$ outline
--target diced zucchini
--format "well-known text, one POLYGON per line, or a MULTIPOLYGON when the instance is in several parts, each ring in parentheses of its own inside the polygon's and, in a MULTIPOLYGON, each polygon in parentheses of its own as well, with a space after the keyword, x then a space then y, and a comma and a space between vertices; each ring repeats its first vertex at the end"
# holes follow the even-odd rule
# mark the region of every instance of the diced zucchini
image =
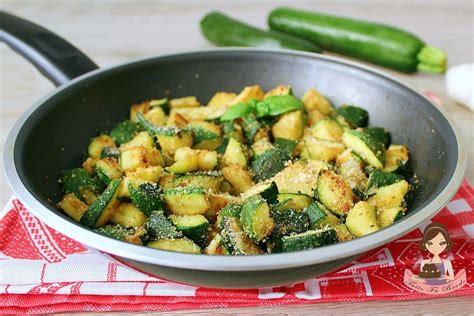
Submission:
POLYGON ((400 145, 392 145, 394 144, 390 145, 386 151, 386 160, 385 165, 383 170, 389 172, 396 172, 398 168, 399 169, 401 165, 405 164, 409 159, 409 152, 406 146, 400 145))
POLYGON ((195 171, 198 169, 199 159, 197 152, 192 149, 188 147, 183 147, 176 149, 174 156, 175 163, 171 166, 166 168, 167 171, 171 173, 181 173, 179 174, 195 171))
POLYGON ((82 168, 86 170, 89 174, 93 175, 95 172, 94 168, 95 162, 99 159, 91 158, 93 157, 88 157, 82 164, 82 168))
POLYGON ((209 226, 209 221, 202 215, 171 215, 169 218, 179 231, 183 232, 183 235, 193 241, 198 245, 202 247, 206 244, 209 226))
POLYGON ((270 215, 270 209, 268 205, 265 200, 261 197, 257 195, 249 198, 243 204, 240 216, 240 220, 242 224, 243 229, 248 236, 255 241, 259 242, 265 239, 272 231, 274 227, 274 222, 270 215))
POLYGON ((167 189, 172 187, 176 187, 197 186, 202 187, 206 191, 219 192, 223 179, 222 173, 217 172, 197 172, 193 173, 189 173, 175 178, 170 181, 169 185, 162 188, 167 189))
POLYGON ((286 167, 276 175, 273 179, 276 183, 280 193, 303 193, 312 196, 317 187, 317 181, 319 172, 323 169, 327 169, 328 165, 321 161, 299 161, 287 163, 286 167))
POLYGON ((253 178, 258 182, 268 179, 272 177, 283 169, 284 169, 286 162, 292 158, 285 152, 277 148, 271 148, 260 155, 256 157, 256 159, 251 162, 251 169, 254 173, 255 177, 253 178))
POLYGON ((318 185, 317 189, 319 200, 332 212, 339 215, 343 215, 347 214, 354 204, 353 203, 354 196, 350 187, 346 181, 340 176, 329 170, 322 170, 318 178, 318 185))
POLYGON ((380 209, 377 210, 377 221, 380 227, 383 228, 391 225, 395 222, 403 217, 405 213, 405 211, 404 207, 398 206, 396 207, 380 209))
POLYGON ((226 217, 232 217, 240 219, 240 217, 242 206, 237 204, 228 204, 223 208, 222 208, 218 214, 218 216, 216 222, 216 226, 220 228, 221 229, 223 229, 222 223, 222 219, 226 217))
POLYGON ((311 89, 306 92, 302 98, 306 111, 309 112, 313 110, 316 110, 323 115, 329 115, 333 113, 334 109, 329 100, 323 96, 317 91, 315 89, 311 89))
POLYGON ((161 190, 157 184, 149 183, 144 183, 136 187, 133 182, 128 182, 128 190, 132 201, 138 208, 142 212, 147 216, 150 216, 153 211, 160 211, 164 210, 164 204, 161 197, 161 190))
POLYGON ((282 252, 289 252, 307 250, 327 245, 333 244, 337 242, 337 234, 334 228, 327 227, 317 230, 309 230, 305 232, 298 234, 287 236, 282 237, 282 252))
POLYGON ((371 174, 369 178, 368 187, 369 191, 371 189, 375 189, 393 184, 400 181, 404 180, 404 178, 400 175, 388 172, 386 172, 378 170, 374 170, 371 174))
POLYGON ((164 215, 163 211, 153 211, 147 220, 144 225, 147 232, 149 236, 153 239, 168 239, 179 238, 183 237, 182 232, 178 230, 174 224, 164 215))
POLYGON ((383 144, 386 149, 390 146, 390 143, 391 139, 390 134, 387 130, 387 129, 380 127, 369 127, 362 129, 362 132, 368 135, 379 142, 383 144))
POLYGON ((133 104, 130 110, 130 119, 131 121, 136 123, 138 121, 137 117, 140 113, 143 116, 150 108, 149 100, 139 104, 133 104))
POLYGON ((129 120, 126 120, 122 122, 116 125, 116 126, 110 133, 110 137, 114 140, 116 144, 120 145, 130 141, 131 140, 132 140, 135 135, 139 130, 137 124, 129 120))
POLYGON ((297 193, 282 193, 278 194, 278 200, 279 204, 278 208, 290 208, 299 210, 303 210, 311 204, 311 197, 305 194, 297 193))
POLYGON ((216 236, 212 239, 204 250, 204 253, 208 255, 226 255, 230 254, 228 252, 223 245, 223 239, 221 235, 220 234, 216 234, 216 236))
POLYGON ((361 165, 360 160, 352 155, 352 158, 344 162, 340 165, 338 169, 340 174, 347 182, 354 192, 361 194, 366 191, 368 180, 366 175, 361 165))
POLYGON ((278 148, 284 152, 286 152, 289 156, 293 155, 294 152, 297 145, 297 142, 292 140, 281 138, 276 138, 274 141, 274 146, 278 148))
POLYGON ((132 237, 137 231, 133 228, 129 228, 116 224, 110 224, 94 229, 94 231, 105 236, 116 239, 124 241, 129 241, 132 237))
POLYGON ((358 127, 362 127, 366 125, 368 120, 368 112, 365 110, 359 107, 350 105, 343 105, 343 106, 337 109, 334 114, 336 116, 341 116, 354 128, 358 127))
POLYGON ((376 210, 374 206, 371 205, 365 201, 360 201, 351 209, 347 215, 346 220, 346 225, 350 233, 356 237, 360 237, 374 232, 379 230, 380 228, 377 222, 376 210))
POLYGON ((247 102, 251 100, 252 99, 258 100, 262 100, 264 95, 264 91, 262 89, 259 85, 255 85, 251 86, 248 86, 243 89, 233 100, 229 102, 229 105, 232 105, 237 104, 243 102, 247 102))
POLYGON ((198 154, 198 169, 204 171, 210 171, 216 168, 218 164, 218 156, 216 151, 200 150, 199 150, 197 154, 198 154))
POLYGON ((372 193, 376 193, 368 199, 368 202, 373 205, 377 208, 391 208, 401 206, 404 201, 405 195, 409 192, 410 187, 407 181, 402 180, 393 184, 386 186, 381 187, 377 189, 372 193))
POLYGON ((126 173, 127 177, 144 180, 146 182, 158 182, 160 178, 163 173, 163 168, 160 166, 151 166, 147 167, 144 167, 135 169, 134 171, 130 171, 126 173))
POLYGON ((265 200, 268 205, 274 205, 278 203, 279 202, 278 197, 278 188, 275 182, 273 180, 271 183, 266 185, 263 190, 259 192, 260 196, 265 200))
POLYGON ((186 97, 185 97, 170 99, 169 102, 171 109, 177 108, 198 107, 201 105, 195 96, 188 96, 186 97))
POLYGON ((254 114, 250 114, 242 118, 241 127, 242 125, 243 132, 249 144, 252 144, 255 140, 255 136, 257 135, 258 131, 262 129, 263 125, 258 121, 254 114))
POLYGON ((324 140, 313 137, 304 137, 304 149, 300 157, 313 160, 332 161, 341 153, 343 152, 345 148, 344 145, 338 142, 328 140, 324 140))
POLYGON ((91 205, 97 198, 97 195, 92 191, 88 189, 82 188, 80 190, 82 196, 84 200, 87 205, 91 205))
POLYGON ((162 108, 158 106, 151 108, 146 114, 142 115, 147 121, 156 126, 162 126, 166 124, 167 120, 166 114, 162 108))
POLYGON ((215 150, 219 146, 221 139, 220 140, 221 130, 218 125, 209 122, 201 121, 197 121, 191 123, 186 126, 186 129, 192 132, 194 136, 194 148, 199 149, 215 150))
POLYGON ((353 236, 349 231, 346 225, 344 224, 339 224, 334 226, 335 229, 337 234, 338 240, 340 242, 348 241, 353 239, 353 236))
POLYGON ((113 214, 116 210, 120 202, 116 199, 119 191, 118 189, 121 182, 120 178, 115 180, 112 180, 106 189, 98 198, 93 204, 89 206, 80 219, 80 224, 90 228, 95 227, 99 227, 105 225, 109 220, 113 214))
POLYGON ((200 247, 190 240, 185 238, 178 239, 162 239, 154 241, 147 244, 148 247, 164 250, 176 252, 188 253, 195 254, 201 254, 202 252, 200 247))
POLYGON ((120 150, 122 151, 130 148, 143 146, 142 147, 150 149, 155 148, 155 143, 152 136, 147 132, 142 131, 144 132, 139 132, 129 141, 121 145, 120 150))
POLYGON ((111 158, 118 159, 118 158, 120 155, 120 151, 115 147, 104 147, 102 150, 100 157, 101 159, 106 158, 111 158))
POLYGON ((282 138, 297 141, 301 138, 303 134, 304 125, 304 117, 302 111, 294 111, 283 114, 278 121, 273 125, 272 129, 272 133, 274 138, 282 138))
POLYGON ((271 96, 292 95, 292 91, 291 86, 287 85, 280 85, 265 93, 265 94, 263 98, 264 99, 271 96))
POLYGON ((245 154, 241 144, 236 140, 234 138, 230 138, 224 154, 222 158, 222 166, 228 166, 232 164, 236 164, 246 168, 247 165, 247 158, 245 154))
POLYGON ((238 95, 232 92, 217 92, 209 101, 207 105, 207 107, 212 108, 219 108, 228 104, 238 95))
POLYGON ((309 206, 305 208, 305 212, 308 216, 309 222, 311 226, 312 227, 313 227, 321 221, 324 220, 327 215, 326 214, 325 210, 316 202, 311 202, 309 206))
MULTIPOLYGON (((318 209, 325 214, 325 216, 314 222, 313 222, 311 227, 314 229, 317 228, 323 228, 327 226, 334 227, 335 227, 341 223, 340 220, 321 203, 317 201, 315 203, 318 209)), ((308 214, 308 215, 313 211, 315 211, 309 208, 305 210, 308 214)), ((318 217, 314 217, 315 221, 318 217)), ((321 215, 321 213, 318 214, 321 215)))
POLYGON ((127 148, 121 152, 121 155, 119 159, 120 168, 125 171, 135 171, 136 169, 143 168, 150 166, 160 166, 164 165, 164 161, 162 156, 160 152, 155 148, 151 149, 141 146, 137 147, 127 148))
POLYGON ((238 194, 242 193, 248 190, 254 186, 254 182, 253 182, 251 173, 247 170, 242 168, 243 167, 237 164, 232 164, 232 165, 222 168, 221 171, 225 179, 232 185, 232 189, 233 193, 238 194))
POLYGON ((160 107, 166 113, 164 114, 169 114, 170 110, 170 106, 168 98, 163 98, 161 99, 154 99, 149 101, 149 105, 151 109, 158 107, 160 107))
POLYGON ((363 132, 353 130, 349 131, 345 131, 343 135, 343 141, 345 145, 350 148, 359 156, 366 162, 371 166, 378 169, 382 169, 384 165, 385 161, 385 152, 384 145, 363 132))
POLYGON ((177 215, 201 215, 205 213, 211 207, 204 191, 201 187, 194 187, 184 187, 172 188, 164 191, 164 195, 165 203, 167 208, 173 213, 177 215))
POLYGON ((312 126, 321 120, 327 119, 328 117, 322 114, 317 110, 313 109, 315 110, 311 110, 307 111, 307 124, 310 126, 312 126))
POLYGON ((63 198, 58 204, 58 208, 62 209, 65 213, 77 222, 79 222, 80 219, 87 209, 89 207, 84 202, 77 198, 75 194, 73 193, 67 193, 63 198))
POLYGON ((207 192, 207 196, 210 204, 210 208, 209 209, 204 215, 207 219, 213 222, 215 221, 218 214, 222 208, 223 208, 230 203, 232 203, 236 202, 238 198, 234 197, 227 193, 221 193, 207 192))
POLYGON ((281 252, 282 244, 282 237, 302 233, 306 231, 310 228, 308 215, 304 212, 299 211, 294 209, 282 209, 280 210, 272 210, 271 214, 275 224, 275 227, 269 239, 269 244, 270 252, 273 253, 281 252))
POLYGON ((223 243, 228 251, 233 255, 250 255, 261 254, 262 250, 246 235, 241 226, 239 219, 233 217, 227 216, 223 218, 221 224, 223 227, 221 234, 223 238, 223 243))
POLYGON ((147 216, 142 212, 134 205, 131 203, 124 202, 119 205, 117 209, 113 214, 110 220, 113 223, 118 224, 125 227, 136 227, 140 226, 146 222, 147 216))
POLYGON ((352 149, 348 148, 338 156, 335 162, 336 166, 341 166, 342 164, 352 160, 355 160, 360 166, 360 168, 364 168, 365 164, 363 160, 355 154, 353 153, 352 149))
POLYGON ((95 169, 98 176, 107 186, 112 180, 116 179, 120 179, 122 177, 122 173, 120 169, 120 166, 116 160, 112 158, 103 158, 105 159, 98 160, 95 164, 95 169))
POLYGON ((265 139, 261 139, 253 143, 251 149, 252 147, 253 157, 254 159, 266 151, 270 149, 274 148, 274 147, 270 141, 268 139, 264 138, 265 139))
POLYGON ((344 132, 343 128, 335 121, 331 119, 325 119, 317 122, 311 129, 311 135, 319 139, 339 142, 342 140, 342 136, 344 132))
POLYGON ((101 153, 104 147, 116 147, 116 145, 114 141, 110 136, 103 134, 99 136, 92 139, 91 143, 89 144, 88 151, 89 156, 96 159, 100 159, 101 153))
POLYGON ((178 129, 178 128, 169 127, 167 128, 161 128, 157 133, 157 138, 160 145, 162 149, 172 155, 175 153, 178 148, 185 147, 192 147, 193 143, 193 136, 192 132, 178 129))
POLYGON ((87 189, 97 193, 101 188, 100 180, 96 180, 92 178, 89 172, 82 168, 76 168, 72 169, 63 171, 59 180, 63 190, 63 194, 74 193, 78 198, 83 199, 83 197, 81 193, 81 189, 87 189))

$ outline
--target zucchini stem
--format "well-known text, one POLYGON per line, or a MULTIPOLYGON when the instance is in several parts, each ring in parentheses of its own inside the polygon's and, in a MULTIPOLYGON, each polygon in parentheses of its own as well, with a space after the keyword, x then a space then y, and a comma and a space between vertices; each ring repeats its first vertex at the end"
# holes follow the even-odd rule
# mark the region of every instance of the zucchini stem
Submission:
POLYGON ((417 55, 418 64, 417 65, 417 70, 420 71, 435 73, 445 73, 447 66, 447 58, 445 52, 433 46, 426 45, 422 47, 422 48, 417 55))

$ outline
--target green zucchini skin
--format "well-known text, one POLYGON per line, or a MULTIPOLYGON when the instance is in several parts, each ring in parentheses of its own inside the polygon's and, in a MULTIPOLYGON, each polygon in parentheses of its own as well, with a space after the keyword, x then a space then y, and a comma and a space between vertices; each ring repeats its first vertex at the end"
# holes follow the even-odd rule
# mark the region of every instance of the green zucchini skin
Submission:
POLYGON ((369 179, 368 185, 368 189, 375 188, 375 189, 381 187, 387 186, 403 180, 404 180, 404 177, 398 174, 394 173, 386 172, 378 170, 374 170, 370 176, 369 179))
POLYGON ((274 141, 274 146, 285 152, 290 156, 292 155, 297 145, 297 142, 292 140, 281 138, 276 138, 274 141))
POLYGON ((271 214, 275 224, 275 228, 270 236, 268 245, 271 253, 275 253, 282 252, 282 237, 302 233, 306 231, 310 228, 310 220, 308 214, 304 212, 290 208, 288 209, 272 210, 271 214))
POLYGON ((82 216, 80 220, 80 224, 90 228, 97 226, 97 224, 102 214, 109 205, 115 199, 116 193, 120 185, 121 181, 120 179, 112 180, 106 189, 97 199, 94 203, 90 205, 82 216))
POLYGON ((137 124, 129 120, 126 120, 116 125, 116 126, 110 133, 110 135, 118 145, 120 145, 129 141, 132 140, 136 133, 140 130, 137 124))
POLYGON ((254 195, 245 201, 242 207, 240 215, 240 220, 244 231, 247 235, 249 237, 256 242, 260 242, 264 240, 268 236, 269 236, 274 228, 274 223, 271 217, 270 213, 270 209, 267 203, 262 197, 258 195, 254 195))
POLYGON ((386 149, 390 146, 391 141, 391 137, 389 132, 384 128, 380 127, 369 127, 362 129, 362 132, 368 135, 372 138, 375 139, 384 145, 386 149))
POLYGON ((321 49, 315 44, 303 39, 286 34, 273 31, 265 31, 251 26, 231 18, 219 12, 211 12, 204 17, 201 21, 201 30, 204 36, 210 41, 220 46, 247 46, 277 48, 292 49, 313 52, 321 52, 321 49))
POLYGON ((343 106, 335 110, 335 116, 340 115, 353 127, 361 127, 366 125, 368 120, 368 113, 366 110, 356 106, 350 105, 343 105, 343 106))
POLYGON ((307 250, 319 247, 336 243, 338 241, 337 234, 334 228, 329 227, 324 229, 314 230, 309 230, 303 233, 288 236, 284 236, 282 240, 282 252, 291 252, 296 251, 307 250))
POLYGON ((83 200, 83 197, 80 191, 82 189, 88 189, 96 193, 101 192, 102 190, 102 185, 101 180, 93 178, 91 176, 85 169, 81 168, 74 168, 76 169, 65 170, 63 171, 59 180, 64 194, 73 193, 80 199, 83 200))
POLYGON ((153 240, 166 239, 181 238, 183 237, 183 233, 177 229, 175 225, 164 215, 163 211, 153 211, 147 220, 144 225, 147 231, 148 236, 153 240))
POLYGON ((161 190, 158 185, 150 183, 145 183, 141 185, 137 188, 134 187, 132 183, 128 183, 128 188, 132 202, 134 203, 136 207, 146 215, 149 216, 151 215, 153 211, 164 211, 164 203, 161 197, 161 190))
POLYGON ((179 231, 181 231, 183 235, 191 240, 201 247, 205 246, 207 239, 208 232, 209 226, 209 221, 202 215, 171 215, 169 218, 179 231))
POLYGON ((278 203, 278 195, 279 193, 278 188, 275 182, 273 180, 272 182, 266 189, 261 192, 260 191, 260 196, 270 205, 274 205, 278 203))
POLYGON ((222 209, 221 209, 218 215, 217 219, 216 224, 220 229, 224 229, 224 227, 222 224, 222 220, 227 217, 240 218, 240 217, 242 206, 237 204, 228 204, 222 209))
POLYGON ((255 179, 257 182, 268 179, 272 177, 280 171, 284 169, 286 162, 292 158, 287 152, 275 147, 267 150, 253 160, 250 167, 255 175, 255 179))
POLYGON ((109 224, 104 226, 94 229, 94 231, 105 236, 124 241, 128 237, 132 236, 135 232, 135 228, 127 228, 117 224, 109 224))
POLYGON ((346 18, 288 8, 278 8, 272 11, 268 19, 268 23, 271 29, 294 35, 312 41, 324 49, 364 60, 390 68, 409 73, 424 69, 418 64, 437 64, 432 66, 440 67, 439 71, 433 72, 444 72, 446 65, 445 55, 443 52, 439 62, 425 62, 418 60, 424 56, 417 56, 428 46, 419 38, 413 34, 396 28, 385 25, 346 18))

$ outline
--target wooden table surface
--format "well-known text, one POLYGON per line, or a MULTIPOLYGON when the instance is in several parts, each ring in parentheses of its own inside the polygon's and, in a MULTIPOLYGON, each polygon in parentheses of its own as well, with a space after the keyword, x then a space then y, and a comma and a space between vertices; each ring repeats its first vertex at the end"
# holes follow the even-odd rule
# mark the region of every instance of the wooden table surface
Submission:
MULTIPOLYGON (((129 1, 9 1, 1 0, 0 7, 38 23, 58 33, 79 47, 102 67, 111 65, 135 58, 204 48, 212 46, 200 35, 198 24, 201 17, 207 12, 217 9, 264 28, 267 13, 270 9, 285 3, 277 1, 251 1, 247 0, 231 1, 148 1, 143 2, 129 1)), ((375 1, 325 1, 292 1, 292 6, 388 23, 413 31, 429 43, 447 50, 450 65, 466 62, 473 62, 473 1, 438 1, 412 0, 379 2, 375 1)), ((53 90, 53 85, 44 78, 27 62, 4 45, 0 45, 0 101, 0 166, 3 170, 3 149, 7 134, 21 113, 42 96, 53 90)), ((330 303, 283 307, 232 309, 213 311, 222 314, 237 313, 248 314, 295 314, 340 313, 354 314, 391 313, 468 314, 474 311, 473 298, 449 298, 426 301, 404 302, 330 303)), ((466 178, 474 184, 474 165, 472 161, 474 153, 474 113, 450 100, 446 93, 443 76, 426 74, 407 75, 385 70, 415 87, 429 89, 439 95, 454 121, 460 129, 465 141, 468 164, 466 178)), ((3 175, 0 171, 0 205, 4 205, 12 193, 3 175)), ((210 311, 185 311, 180 314, 205 314, 210 311)))

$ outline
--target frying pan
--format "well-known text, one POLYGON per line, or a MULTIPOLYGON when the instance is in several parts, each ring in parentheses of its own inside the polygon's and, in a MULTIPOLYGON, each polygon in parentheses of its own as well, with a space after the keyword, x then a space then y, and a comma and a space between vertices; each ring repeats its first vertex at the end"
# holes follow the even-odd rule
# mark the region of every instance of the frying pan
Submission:
POLYGON ((327 56, 283 50, 229 48, 197 51, 140 59, 101 69, 76 48, 59 37, 39 26, 3 11, 0 15, 0 39, 31 61, 43 74, 59 87, 37 102, 22 115, 9 134, 5 147, 4 166, 7 178, 15 194, 39 219, 60 232, 90 247, 105 251, 118 260, 133 268, 174 281, 193 285, 232 288, 244 288, 282 285, 318 276, 345 265, 364 253, 399 237, 425 222, 446 204, 458 189, 464 173, 465 161, 460 134, 447 118, 446 112, 408 86, 385 74, 362 65, 327 56), (62 195, 57 179, 62 170, 78 166, 85 157, 88 142, 101 131, 106 131, 127 117, 130 105, 154 98, 194 95, 205 102, 217 91, 239 91, 246 85, 259 84, 266 90, 283 83, 291 84, 296 96, 301 96, 307 89, 315 87, 338 107, 345 102, 359 105, 370 111, 370 125, 387 127, 390 131, 393 143, 406 144, 411 151, 411 164, 420 181, 420 188, 406 217, 392 225, 368 236, 338 244, 301 252, 253 256, 208 256, 171 252, 130 244, 99 235, 75 223, 55 207, 62 195))

